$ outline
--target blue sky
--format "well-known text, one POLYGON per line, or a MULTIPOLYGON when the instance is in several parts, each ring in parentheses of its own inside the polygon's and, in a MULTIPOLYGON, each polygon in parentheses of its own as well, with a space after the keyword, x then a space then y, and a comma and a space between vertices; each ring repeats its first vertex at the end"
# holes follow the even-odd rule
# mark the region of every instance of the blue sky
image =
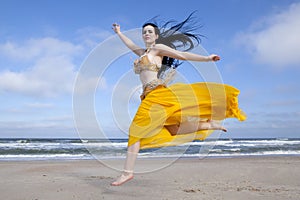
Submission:
MULTIPOLYGON (((114 39, 112 44, 116 48, 124 50, 124 45, 114 37, 110 24, 118 22, 124 32, 139 28, 147 20, 157 15, 164 20, 174 19, 180 21, 193 11, 197 10, 196 16, 203 27, 199 30, 204 36, 201 45, 207 52, 219 54, 222 58, 216 65, 224 83, 232 85, 240 89, 240 107, 248 114, 248 121, 242 122, 232 119, 224 121, 229 130, 224 137, 300 137, 300 119, 300 38, 300 1, 290 0, 221 0, 201 1, 197 0, 185 1, 158 1, 154 0, 143 3, 139 1, 109 1, 33 0, 24 1, 10 0, 0 0, 0 137, 78 137, 74 120, 73 93, 78 73, 91 53, 109 39, 114 39)), ((119 79, 131 86, 137 84, 138 78, 130 71, 133 54, 128 53, 117 58, 106 71, 105 77, 84 83, 98 84, 95 95, 95 112, 99 123, 104 126, 105 135, 109 137, 126 137, 125 133, 116 127, 113 112, 107 104, 116 104, 109 98, 119 79), (121 75, 125 71, 130 79, 121 75)), ((179 71, 185 74, 189 82, 196 81, 188 65, 180 67, 179 71)), ((139 103, 134 99, 130 105, 122 105, 115 110, 120 111, 122 106, 129 106, 133 111, 139 103)), ((98 133, 94 130, 90 136, 96 137, 98 133)))

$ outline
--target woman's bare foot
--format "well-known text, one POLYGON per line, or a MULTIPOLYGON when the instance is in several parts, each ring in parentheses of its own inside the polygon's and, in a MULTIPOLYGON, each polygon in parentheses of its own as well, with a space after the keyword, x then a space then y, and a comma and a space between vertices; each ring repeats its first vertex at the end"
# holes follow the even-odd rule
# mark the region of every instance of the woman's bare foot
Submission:
POLYGON ((131 172, 125 171, 127 172, 123 172, 121 176, 115 181, 112 183, 110 184, 113 186, 119 186, 132 179, 133 179, 133 172, 131 172))
POLYGON ((222 126, 214 121, 212 120, 207 120, 207 123, 209 123, 209 125, 208 129, 211 130, 221 130, 225 132, 227 132, 227 129, 222 126))

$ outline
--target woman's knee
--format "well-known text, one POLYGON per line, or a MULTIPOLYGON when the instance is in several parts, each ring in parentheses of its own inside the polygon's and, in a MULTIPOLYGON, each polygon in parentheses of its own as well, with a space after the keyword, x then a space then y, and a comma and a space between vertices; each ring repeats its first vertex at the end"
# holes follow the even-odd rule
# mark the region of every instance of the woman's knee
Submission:
POLYGON ((172 136, 173 136, 177 135, 179 128, 179 126, 177 125, 169 125, 165 126, 168 131, 169 131, 172 136))

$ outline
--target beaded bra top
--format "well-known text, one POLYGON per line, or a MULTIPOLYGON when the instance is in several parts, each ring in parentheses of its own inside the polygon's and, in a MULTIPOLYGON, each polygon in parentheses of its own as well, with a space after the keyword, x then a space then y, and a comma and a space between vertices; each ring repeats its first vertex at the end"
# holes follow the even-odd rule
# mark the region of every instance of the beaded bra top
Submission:
POLYGON ((157 64, 152 63, 149 61, 148 54, 149 50, 147 50, 144 55, 143 55, 139 58, 138 63, 137 61, 134 65, 134 71, 136 74, 140 74, 141 72, 145 70, 158 72, 160 68, 157 64))

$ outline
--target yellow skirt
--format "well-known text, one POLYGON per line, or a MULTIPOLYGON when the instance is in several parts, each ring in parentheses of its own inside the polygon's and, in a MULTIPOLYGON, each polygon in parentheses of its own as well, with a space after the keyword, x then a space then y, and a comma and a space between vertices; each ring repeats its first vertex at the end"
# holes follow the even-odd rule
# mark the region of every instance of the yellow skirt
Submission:
POLYGON ((212 130, 203 130, 189 134, 179 135, 172 136, 169 131, 165 128, 165 125, 178 125, 187 121, 212 119, 213 120, 222 120, 226 118, 236 118, 241 121, 246 120, 246 115, 238 108, 238 98, 239 90, 231 86, 223 84, 202 82, 204 83, 192 83, 194 84, 177 83, 167 87, 160 86, 148 93, 141 103, 129 129, 129 135, 128 146, 140 141, 140 145, 141 149, 152 148, 177 145, 196 140, 203 140, 213 132, 212 130))

